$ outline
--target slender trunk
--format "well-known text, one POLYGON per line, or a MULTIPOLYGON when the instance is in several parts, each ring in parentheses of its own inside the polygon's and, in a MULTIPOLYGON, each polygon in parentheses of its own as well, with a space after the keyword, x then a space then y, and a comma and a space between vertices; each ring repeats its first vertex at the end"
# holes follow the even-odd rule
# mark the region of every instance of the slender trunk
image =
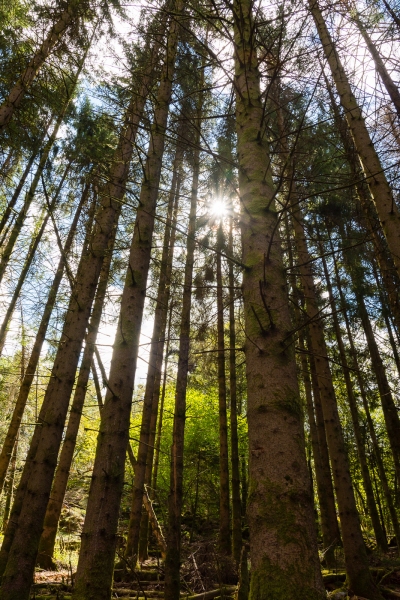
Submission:
MULTIPOLYGON (((196 129, 193 144, 193 173, 190 208, 186 248, 186 258, 182 299, 182 306, 179 341, 179 354, 177 374, 171 454, 170 485, 168 500, 167 551, 165 562, 165 600, 179 600, 180 591, 181 529, 181 519, 183 488, 183 475, 184 465, 183 460, 186 411, 186 395, 189 365, 191 309, 196 226, 196 217, 200 163, 200 138, 203 104, 203 91, 198 98, 196 129)), ((204 69, 202 69, 202 82, 204 75, 204 69)))
POLYGON ((64 35, 71 25, 76 16, 77 2, 70 2, 67 10, 62 13, 60 19, 54 24, 49 33, 12 89, 6 99, 0 107, 0 132, 4 130, 12 118, 15 110, 18 109, 25 94, 29 88, 48 57, 54 49, 57 44, 64 35))
POLYGON ((13 507, 13 517, 9 523, 0 554, 0 572, 3 576, 3 584, 0 593, 1 600, 24 600, 28 598, 44 519, 71 394, 74 383, 76 370, 96 288, 103 261, 109 242, 119 218, 137 130, 152 79, 154 66, 157 58, 159 45, 155 43, 143 74, 140 78, 139 94, 136 89, 125 116, 124 124, 107 183, 101 195, 101 205, 96 218, 96 223, 91 239, 81 258, 52 372, 41 410, 41 425, 35 429, 13 507), (29 551, 22 550, 27 548, 27 539, 29 551))
MULTIPOLYGON (((239 447, 238 440, 237 397, 236 356, 235 348, 236 344, 235 315, 235 283, 233 262, 229 261, 228 271, 229 283, 229 341, 230 345, 229 356, 230 414, 231 473, 232 491, 232 554, 237 566, 240 564, 241 551, 242 547, 242 522, 241 513, 240 480, 239 447)), ((228 244, 228 250, 229 256, 233 256, 233 220, 231 217, 230 222, 228 244)))
MULTIPOLYGON (((16 157, 16 153, 15 149, 11 148, 8 153, 5 159, 0 168, 0 179, 6 180, 8 177, 11 170, 12 170, 16 163, 18 163, 20 158, 20 154, 16 157), (13 160, 17 157, 17 160, 13 160)), ((5 154, 5 150, 1 153, 5 154)))
POLYGON ((367 421, 369 432, 373 446, 375 458, 381 482, 384 492, 386 503, 390 514, 399 550, 400 548, 400 526, 392 494, 387 477, 386 471, 383 463, 381 451, 378 440, 376 435, 374 423, 370 413, 368 401, 361 370, 357 358, 357 351, 355 347, 349 321, 347 310, 347 303, 342 288, 336 257, 337 256, 333 255, 336 283, 340 298, 342 311, 345 320, 347 335, 350 347, 350 355, 352 359, 352 367, 355 371, 359 389, 367 421))
POLYGON ((99 408, 100 412, 103 407, 103 401, 101 389, 100 382, 98 375, 95 360, 93 355, 91 366, 92 375, 95 387, 97 400, 99 408))
POLYGON ((9 202, 5 210, 0 222, 0 234, 2 233, 9 219, 11 213, 14 207, 17 202, 20 195, 22 189, 31 170, 33 164, 39 152, 39 149, 45 138, 47 134, 47 127, 45 130, 40 140, 27 163, 24 171, 14 192, 12 197, 9 202))
POLYGON ((367 500, 368 509, 375 535, 377 546, 381 551, 386 552, 388 548, 386 537, 382 528, 374 496, 372 483, 370 475, 363 437, 360 425, 359 413, 358 409, 352 381, 350 375, 350 371, 337 312, 336 302, 333 293, 331 281, 322 245, 320 242, 320 249, 327 288, 329 296, 331 310, 334 326, 335 334, 340 356, 346 388, 355 437, 356 444, 363 484, 367 500))
POLYGON ((370 192, 375 204, 376 210, 397 270, 400 275, 400 215, 383 168, 367 129, 361 110, 353 93, 347 76, 345 72, 325 22, 317 0, 309 0, 310 9, 322 44, 326 59, 330 67, 336 87, 357 152, 359 156, 370 192))
POLYGON ((217 343, 218 351, 217 355, 218 377, 219 421, 219 477, 220 481, 219 500, 219 550, 222 554, 231 555, 230 519, 229 467, 228 444, 227 407, 226 375, 225 370, 225 345, 223 304, 222 287, 222 263, 221 254, 224 244, 224 236, 222 228, 222 223, 220 223, 217 233, 217 252, 216 256, 217 268, 217 343))
POLYGON ((38 566, 47 569, 54 569, 53 556, 57 530, 75 449, 91 368, 93 363, 94 349, 101 318, 106 294, 116 233, 116 229, 110 242, 107 254, 104 260, 94 303, 78 377, 62 448, 54 478, 50 499, 47 508, 39 546, 37 562, 38 566))
POLYGON ((171 231, 171 221, 175 206, 177 210, 180 182, 180 170, 183 157, 183 147, 179 142, 176 152, 167 212, 167 216, 160 269, 160 274, 150 350, 148 370, 144 398, 139 445, 134 475, 134 482, 131 511, 125 555, 130 560, 137 560, 144 489, 145 483, 150 484, 153 455, 154 434, 150 440, 151 432, 155 430, 156 424, 151 422, 154 414, 157 419, 161 369, 163 357, 165 331, 168 311, 169 290, 172 267, 173 247, 170 247, 171 233, 175 243, 175 233, 176 217, 171 231), (150 479, 148 471, 147 466, 150 470, 150 479))
MULTIPOLYGON (((155 364, 155 369, 153 382, 150 382, 150 389, 154 387, 148 444, 145 478, 145 484, 150 487, 152 479, 153 461, 155 450, 157 422, 158 416, 161 382, 162 368, 168 312, 168 307, 170 303, 171 289, 170 289, 176 233, 176 227, 179 203, 179 195, 182 175, 180 172, 176 186, 175 199, 170 230, 169 249, 164 262, 164 256, 162 257, 161 266, 161 272, 159 286, 160 295, 158 295, 155 317, 158 313, 161 325, 159 329, 158 324, 154 323, 153 339, 156 339, 157 330, 159 333, 158 351, 153 360, 151 356, 148 364, 155 364), (161 286, 163 278, 165 278, 166 285, 161 286)), ((149 518, 147 510, 142 517, 140 528, 139 551, 139 558, 141 562, 147 559, 148 536, 149 530, 149 518)), ((154 500, 154 494, 150 495, 154 500)), ((162 251, 166 250, 166 245, 162 251)))
POLYGON ((389 441, 393 456, 396 474, 400 480, 400 421, 386 372, 374 334, 369 316, 362 296, 356 292, 357 301, 359 313, 366 338, 371 360, 371 366, 376 378, 389 441))
POLYGON ((9 473, 9 477, 5 487, 6 487, 5 491, 6 499, 4 511, 2 528, 4 533, 6 529, 10 513, 12 502, 14 490, 14 484, 16 468, 16 460, 17 456, 19 433, 18 429, 11 455, 10 468, 9 473))
POLYGON ((311 263, 305 236, 302 214, 297 201, 297 194, 291 193, 290 200, 293 216, 292 220, 299 263, 299 270, 306 303, 306 311, 309 322, 309 328, 311 344, 310 350, 314 353, 314 357, 323 414, 336 494, 339 510, 347 576, 349 586, 355 594, 370 598, 370 600, 381 600, 381 596, 371 577, 365 545, 363 540, 350 472, 349 463, 339 415, 329 362, 320 311, 311 268, 311 263))
MULTIPOLYGON (((18 396, 0 455, 0 490, 2 489, 11 454, 20 425, 36 370, 50 319, 55 303, 58 291, 64 272, 64 258, 61 256, 58 266, 48 297, 37 333, 28 364, 19 392, 18 396)), ((73 242, 81 212, 87 201, 90 186, 86 185, 83 192, 64 246, 64 255, 68 256, 70 250, 73 242)))
POLYGON ((301 598, 316 600, 325 597, 318 556, 311 489, 306 459, 302 409, 297 381, 296 364, 291 344, 286 341, 287 333, 291 328, 288 297, 285 279, 271 171, 265 166, 270 164, 268 142, 263 137, 264 102, 261 98, 260 79, 256 50, 257 46, 251 0, 235 0, 233 5, 237 143, 241 210, 241 226, 244 270, 243 277, 243 293, 246 345, 245 344, 248 402, 249 460, 250 464, 248 513, 252 567, 250 600, 301 598))
POLYGON ((157 200, 165 141, 165 134, 171 96, 175 61, 179 30, 179 17, 184 4, 179 0, 175 6, 175 15, 169 28, 166 55, 158 91, 145 171, 145 177, 142 185, 122 298, 117 332, 114 344, 107 393, 102 413, 94 466, 83 533, 73 598, 78 599, 108 600, 111 591, 120 502, 123 489, 125 457, 129 436, 130 414, 141 324, 145 299, 157 200))
POLYGON ((63 185, 66 176, 69 170, 69 166, 67 166, 61 179, 60 183, 52 201, 47 210, 46 214, 43 219, 39 230, 34 235, 28 251, 27 256, 11 299, 8 305, 6 313, 0 328, 0 355, 1 357, 4 347, 8 328, 18 299, 23 285, 24 284, 30 268, 35 257, 37 249, 46 228, 48 220, 57 203, 59 195, 63 185))
POLYGON ((363 23, 362 22, 358 13, 352 15, 352 17, 358 28, 367 46, 373 60, 376 69, 386 90, 394 105, 398 117, 400 118, 400 92, 389 73, 375 44, 372 40, 363 23))
MULTIPOLYGON (((64 118, 70 100, 69 98, 64 107, 44 148, 33 180, 25 197, 24 203, 18 214, 0 261, 0 284, 10 260, 15 244, 23 226, 32 203, 37 187, 45 168, 50 151, 54 144, 60 127, 62 125, 64 118)), ((71 163, 68 164, 64 178, 69 170, 71 163)))
POLYGON ((157 483, 160 451, 161 445, 164 408, 165 398, 167 385, 169 350, 170 346, 171 328, 171 323, 174 305, 172 301, 170 303, 168 320, 166 348, 165 355, 163 376, 163 380, 162 384, 160 406, 157 427, 156 439, 154 455, 154 464, 152 478, 152 498, 153 500, 157 489, 157 483))
POLYGON ((383 3, 386 9, 399 29, 400 31, 400 18, 398 17, 396 13, 391 7, 387 1, 388 0, 383 0, 383 3))

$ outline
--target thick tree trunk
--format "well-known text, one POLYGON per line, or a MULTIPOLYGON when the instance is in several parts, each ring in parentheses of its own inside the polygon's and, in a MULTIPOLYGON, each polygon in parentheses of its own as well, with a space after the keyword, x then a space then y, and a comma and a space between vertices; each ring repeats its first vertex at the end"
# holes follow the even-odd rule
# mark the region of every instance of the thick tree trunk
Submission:
POLYGON ((363 539, 354 495, 347 454, 340 421, 324 335, 320 312, 312 273, 310 257, 306 242, 302 215, 294 194, 290 197, 293 214, 292 222, 295 234, 295 242, 299 263, 299 269, 306 302, 306 310, 309 321, 311 347, 314 357, 328 445, 332 466, 335 489, 339 509, 348 584, 355 594, 367 597, 371 600, 381 600, 381 596, 371 577, 365 546, 363 539))
MULTIPOLYGON (((134 483, 130 518, 125 556, 130 560, 136 560, 138 556, 144 487, 145 483, 150 484, 153 455, 154 437, 150 433, 155 430, 157 415, 161 371, 163 356, 165 331, 168 311, 169 290, 172 268, 172 260, 175 240, 176 211, 180 185, 180 171, 183 158, 183 147, 178 139, 168 205, 167 215, 160 269, 160 274, 150 350, 149 361, 143 407, 139 446, 134 475, 134 483), (172 248, 170 244, 171 238, 173 243, 172 248), (171 223, 174 212, 175 218, 171 223), (149 476, 148 467, 151 471, 149 476)), ((144 524, 146 531, 149 526, 144 524)), ((147 520, 143 514, 145 522, 147 520)))
POLYGON ((153 70, 158 53, 159 44, 155 44, 140 80, 139 94, 135 91, 126 113, 123 127, 108 181, 101 195, 101 203, 91 241, 82 256, 67 312, 60 343, 54 363, 52 373, 41 410, 41 426, 35 429, 24 470, 13 507, 13 517, 9 523, 0 554, 0 573, 4 573, 0 599, 5 600, 24 600, 28 598, 36 556, 57 459, 77 366, 94 296, 104 257, 120 213, 138 126, 152 79, 153 70))
POLYGON ((168 520, 166 540, 167 544, 167 552, 165 562, 165 600, 179 600, 180 592, 181 526, 181 518, 183 490, 183 477, 184 465, 183 460, 186 411, 186 395, 189 365, 191 311, 193 272, 194 260, 199 173, 200 169, 200 140, 203 105, 203 92, 200 92, 198 99, 196 129, 193 144, 193 173, 189 220, 186 248, 186 256, 179 341, 179 354, 176 385, 172 443, 171 452, 170 485, 168 500, 168 520))
POLYGON ((255 29, 252 14, 253 1, 248 0, 235 0, 233 5, 237 143, 239 168, 239 189, 241 204, 241 227, 244 265, 243 288, 246 345, 250 478, 247 514, 249 522, 252 570, 250 600, 278 600, 292 598, 319 600, 325 597, 318 556, 311 489, 306 460, 302 410, 297 381, 296 365, 291 343, 284 342, 291 327, 288 296, 284 276, 282 252, 279 238, 271 172, 266 165, 270 164, 268 142, 263 137, 264 100, 261 96, 256 50, 255 29))
POLYGON ((6 99, 0 107, 0 132, 4 130, 12 118, 15 110, 18 109, 25 94, 31 85, 44 63, 55 47, 71 25, 77 13, 78 3, 74 0, 69 3, 68 9, 63 12, 59 20, 54 24, 46 38, 38 50, 32 58, 29 64, 19 78, 6 99))
POLYGON ((378 548, 385 553, 388 549, 387 540, 381 524, 374 496, 372 483, 370 475, 363 437, 360 425, 359 413, 357 405, 357 401, 354 392, 353 383, 350 376, 350 371, 337 312, 336 302, 333 293, 329 272, 324 254, 324 250, 320 242, 320 248, 322 261, 329 298, 336 339, 338 347, 344 377, 351 416, 352 420, 364 489, 366 495, 368 508, 373 527, 378 548))
MULTIPOLYGON (((232 554, 237 566, 239 567, 242 547, 242 520, 241 513, 240 480, 239 447, 238 440, 237 397, 236 356, 235 348, 236 344, 235 315, 235 283, 233 262, 229 261, 228 271, 229 283, 229 341, 230 345, 229 356, 229 375, 230 397, 230 435, 231 457, 232 509, 232 554)), ((228 242, 228 250, 229 256, 233 256, 233 220, 231 216, 230 222, 228 242)))
POLYGON ((400 214, 385 174, 385 170, 382 165, 369 134, 360 108, 353 93, 348 79, 325 22, 317 0, 309 0, 310 11, 314 19, 327 61, 330 67, 342 107, 357 150, 376 210, 397 270, 400 275, 400 214))
POLYGON ((37 565, 45 569, 53 569, 54 565, 52 560, 59 521, 75 449, 90 373, 93 361, 94 348, 100 323, 107 289, 116 232, 116 227, 110 243, 103 264, 96 293, 96 296, 85 342, 84 350, 67 426, 49 501, 46 512, 38 553, 37 565))
POLYGON ((224 245, 224 236, 221 223, 217 232, 217 252, 216 256, 217 270, 217 335, 218 387, 219 409, 219 477, 220 481, 219 498, 219 550, 222 554, 231 555, 230 519, 229 467, 228 442, 227 407, 227 399, 225 365, 224 308, 222 290, 222 262, 221 255, 224 245))
MULTIPOLYGON (((61 256, 58 266, 48 297, 29 360, 10 422, 2 449, 0 455, 0 491, 2 488, 8 467, 11 454, 19 428, 39 360, 40 355, 45 338, 48 326, 64 271, 64 258, 61 256)), ((87 201, 89 190, 89 185, 86 185, 84 189, 66 240, 64 247, 64 255, 68 256, 70 250, 73 242, 81 212, 87 201)))
POLYGON ((139 340, 151 253, 156 208, 164 148, 166 127, 172 90, 174 67, 179 31, 179 17, 184 5, 178 0, 169 29, 165 60, 158 91, 145 171, 145 176, 142 186, 122 298, 117 332, 114 344, 107 393, 101 416, 100 429, 84 527, 82 535, 82 542, 73 596, 74 600, 109 600, 111 591, 120 502, 123 488, 125 457, 129 436, 130 414, 139 340))

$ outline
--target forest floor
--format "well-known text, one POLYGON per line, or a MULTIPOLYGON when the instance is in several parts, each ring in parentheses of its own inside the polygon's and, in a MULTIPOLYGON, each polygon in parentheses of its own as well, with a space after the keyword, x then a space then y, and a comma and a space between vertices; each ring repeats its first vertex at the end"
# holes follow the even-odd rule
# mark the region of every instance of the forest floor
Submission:
MULTIPOLYGON (((211 579, 218 571, 218 567, 207 565, 202 561, 198 550, 197 560, 194 554, 190 556, 190 560, 184 563, 183 570, 182 600, 228 600, 234 596, 236 588, 232 581, 225 583, 211 579)), ((141 565, 141 569, 122 577, 122 570, 117 570, 113 590, 113 597, 128 600, 155 600, 163 598, 163 570, 161 562, 157 558, 152 558, 141 565)), ((32 600, 70 600, 72 591, 75 569, 64 564, 58 571, 37 571, 31 596, 32 600)), ((372 553, 370 557, 371 569, 374 580, 380 587, 383 597, 389 600, 400 599, 400 559, 395 548, 386 555, 372 553)), ((336 569, 322 571, 329 600, 365 600, 353 595, 344 587, 345 577, 343 558, 339 550, 336 569)))

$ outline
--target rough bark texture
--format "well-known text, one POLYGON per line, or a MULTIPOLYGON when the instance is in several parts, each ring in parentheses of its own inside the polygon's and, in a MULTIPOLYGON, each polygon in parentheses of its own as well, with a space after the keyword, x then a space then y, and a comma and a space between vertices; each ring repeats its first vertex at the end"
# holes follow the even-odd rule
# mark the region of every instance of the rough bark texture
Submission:
POLYGON ((151 79, 155 58, 153 54, 140 81, 140 95, 135 93, 126 114, 125 122, 108 183, 102 193, 101 203, 91 241, 80 262, 52 372, 41 410, 41 426, 35 430, 13 509, 14 518, 10 520, 0 554, 0 574, 5 568, 0 596, 2 600, 24 600, 28 598, 42 527, 52 483, 58 453, 79 357, 104 256, 121 210, 121 201, 124 195, 135 138, 151 79))
POLYGON ((233 7, 237 145, 239 166, 239 189, 241 205, 241 226, 244 270, 243 289, 246 344, 245 348, 248 398, 249 455, 250 467, 248 509, 252 568, 250 600, 278 600, 290 598, 301 600, 320 600, 325 597, 317 550, 310 481, 306 460, 302 410, 297 381, 295 360, 291 345, 286 339, 291 328, 288 297, 284 275, 282 253, 278 232, 271 173, 267 170, 269 161, 267 140, 263 139, 264 100, 261 99, 252 8, 253 4, 250 0, 235 0, 233 7))
POLYGON ((353 93, 348 79, 328 30, 317 0, 309 0, 310 9, 322 44, 326 59, 330 67, 335 84, 355 146, 361 162, 366 180, 368 184, 384 234, 398 272, 400 273, 400 215, 384 170, 369 134, 360 108, 353 93))
POLYGON ((180 559, 181 537, 181 518, 183 487, 183 462, 186 409, 186 393, 188 377, 190 342, 190 325, 193 275, 196 223, 196 216, 199 172, 200 166, 200 137, 203 97, 202 92, 198 100, 197 127, 195 138, 193 142, 193 175, 188 229, 186 249, 186 254, 179 342, 179 354, 175 395, 175 401, 172 444, 171 451, 170 487, 168 499, 168 520, 166 540, 167 544, 167 552, 165 562, 165 600, 179 600, 180 592, 180 559))
MULTIPOLYGON (((0 455, 0 490, 2 489, 11 454, 19 428, 39 360, 41 351, 45 338, 48 326, 64 271, 64 258, 61 256, 58 266, 49 294, 28 363, 9 425, 6 436, 0 455)), ((89 186, 87 185, 83 192, 67 237, 64 247, 64 255, 67 257, 71 248, 82 209, 86 202, 89 191, 89 186)))
MULTIPOLYGON (((230 345, 229 356, 229 375, 230 397, 230 434, 231 456, 231 474, 232 496, 232 554, 237 566, 240 562, 242 546, 242 528, 241 509, 240 486, 240 474, 237 413, 238 413, 237 400, 236 354, 235 350, 236 344, 235 317, 235 280, 234 275, 233 262, 229 260, 229 341, 230 345)), ((233 257, 233 224, 231 218, 230 223, 228 245, 228 254, 233 257)))
MULTIPOLYGON (((171 23, 168 33, 166 55, 157 96, 156 107, 145 168, 145 176, 142 185, 122 298, 117 332, 114 344, 107 393, 101 415, 100 429, 84 527, 82 535, 82 542, 73 596, 74 600, 108 600, 111 593, 119 510, 124 480, 125 457, 129 436, 130 414, 139 340, 151 253, 155 216, 165 139, 165 135, 171 95, 176 51, 178 41, 179 23, 175 16, 171 23)), ((178 0, 175 6, 175 15, 179 15, 183 7, 182 2, 178 0)))
POLYGON ((231 555, 230 516, 229 471, 228 438, 227 411, 227 398, 225 364, 224 308, 222 289, 222 262, 221 255, 224 245, 224 236, 221 223, 217 232, 217 253, 216 257, 217 269, 217 345, 218 351, 217 356, 218 378, 219 420, 219 477, 220 481, 219 500, 219 550, 222 554, 231 555))
POLYGON ((295 242, 299 263, 299 270, 306 303, 306 311, 309 322, 309 328, 311 344, 310 350, 314 353, 314 357, 328 445, 332 467, 333 477, 341 524, 347 576, 349 588, 356 594, 374 600, 381 600, 381 596, 371 577, 357 509, 354 494, 345 444, 339 416, 327 351, 320 311, 311 268, 311 263, 306 241, 301 211, 292 194, 293 225, 295 236, 295 242))
POLYGON ((38 552, 37 565, 45 569, 53 568, 53 555, 59 519, 61 514, 67 484, 76 444, 86 392, 93 360, 94 348, 101 319, 107 287, 116 232, 116 228, 110 242, 107 254, 104 260, 100 276, 92 313, 85 342, 84 350, 67 426, 48 505, 46 511, 38 552))
MULTIPOLYGON (((176 212, 172 231, 171 224, 175 202, 179 194, 180 180, 180 170, 183 157, 183 147, 178 141, 168 206, 167 217, 160 268, 160 274, 150 350, 149 361, 143 407, 139 446, 136 466, 134 472, 134 483, 130 518, 125 556, 131 560, 138 555, 144 488, 145 482, 150 486, 153 456, 154 436, 158 411, 158 403, 167 317, 168 311, 169 287, 172 269, 172 261, 175 238, 176 212), (171 233, 173 244, 170 248, 171 233)), ((146 526, 146 540, 148 526, 143 523, 143 530, 146 526)), ((147 522, 146 516, 143 514, 143 521, 147 522)))

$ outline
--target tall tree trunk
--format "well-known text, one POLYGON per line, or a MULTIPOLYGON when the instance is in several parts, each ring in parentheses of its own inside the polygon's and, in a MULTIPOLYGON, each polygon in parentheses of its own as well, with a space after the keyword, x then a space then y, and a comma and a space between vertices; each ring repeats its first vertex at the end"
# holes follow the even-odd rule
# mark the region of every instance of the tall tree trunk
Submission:
POLYGON ((343 375, 345 382, 350 411, 351 415, 360 467, 369 513, 374 531, 377 545, 380 550, 384 552, 388 551, 387 540, 382 528, 374 496, 372 483, 369 471, 368 464, 363 437, 360 425, 359 415, 356 398, 354 392, 353 383, 350 376, 350 370, 339 321, 335 298, 334 298, 330 276, 326 261, 322 244, 320 243, 319 247, 321 252, 322 261, 329 298, 336 339, 339 351, 343 375))
MULTIPOLYGON (((2 488, 8 467, 12 449, 14 445, 36 370, 50 319, 55 303, 58 291, 64 272, 64 257, 61 256, 58 266, 48 297, 37 333, 28 364, 19 392, 18 396, 8 428, 6 436, 0 455, 0 491, 2 488)), ((86 203, 89 191, 89 185, 87 184, 84 189, 66 240, 64 247, 64 255, 68 256, 73 242, 82 209, 86 203)))
POLYGON ((400 481, 400 421, 386 372, 374 334, 369 316, 362 295, 356 292, 359 313, 366 338, 371 360, 371 366, 376 378, 389 441, 393 456, 396 474, 400 481))
POLYGON ((53 556, 58 524, 61 513, 76 444, 90 373, 93 361, 94 349, 104 304, 109 276, 116 232, 115 228, 102 268, 91 317, 85 342, 85 346, 71 408, 68 422, 49 501, 47 508, 39 546, 37 564, 44 569, 54 569, 53 556))
MULTIPOLYGON (((178 178, 176 185, 175 198, 172 217, 169 221, 170 226, 168 255, 162 257, 161 268, 161 272, 165 275, 160 275, 159 290, 155 315, 159 314, 161 326, 154 324, 153 339, 156 339, 157 331, 159 331, 159 341, 155 350, 157 350, 153 360, 149 360, 149 364, 154 364, 155 368, 154 373, 154 379, 152 383, 150 381, 150 388, 154 386, 150 424, 147 458, 145 476, 145 485, 151 486, 152 479, 153 461, 155 451, 156 435, 161 385, 162 366, 164 351, 166 329, 168 316, 171 292, 171 280, 176 234, 176 228, 179 204, 180 189, 182 176, 180 168, 178 178), (165 278, 165 285, 161 285, 164 278, 165 278)), ((140 526, 139 553, 139 558, 141 562, 148 557, 147 551, 149 528, 149 513, 145 510, 140 526)), ((151 491, 151 499, 154 499, 154 495, 151 491)), ((166 248, 164 245, 163 253, 166 248)))
MULTIPOLYGON (((181 514, 182 508, 184 463, 183 463, 186 410, 186 395, 189 365, 191 309, 196 226, 196 216, 198 193, 198 185, 200 166, 200 155, 201 127, 203 112, 203 90, 198 97, 196 127, 193 143, 193 161, 192 165, 193 173, 190 208, 186 247, 186 260, 185 265, 179 340, 179 355, 177 373, 171 453, 170 484, 168 500, 167 549, 165 564, 165 600, 179 600, 180 592, 181 530, 181 514)), ((200 79, 204 82, 204 68, 200 79)))
POLYGON ((217 251, 216 255, 217 271, 217 345, 218 351, 217 355, 218 377, 219 421, 219 477, 220 481, 219 498, 219 550, 222 554, 231 555, 230 516, 229 470, 228 439, 226 375, 225 370, 225 343, 224 320, 224 312, 222 281, 222 262, 221 255, 224 245, 224 235, 221 222, 217 231, 217 251))
POLYGON ((360 32, 367 46, 373 60, 375 67, 388 94, 392 101, 398 117, 400 118, 400 92, 389 73, 375 44, 372 40, 360 18, 359 14, 356 10, 354 6, 351 6, 352 3, 346 0, 346 4, 348 8, 352 18, 360 32))
POLYGON ((387 477, 386 471, 383 463, 381 451, 378 440, 376 435, 375 428, 370 412, 366 391, 360 367, 358 362, 356 349, 354 343, 347 311, 347 303, 342 288, 339 271, 335 254, 333 254, 336 283, 340 298, 342 311, 345 321, 347 335, 350 347, 350 354, 352 361, 352 367, 355 371, 358 385, 367 421, 368 428, 372 443, 376 462, 387 505, 391 518, 397 542, 398 548, 400 548, 400 526, 392 494, 387 477))
MULTIPOLYGON (((42 176, 50 151, 56 139, 59 129, 63 122, 64 118, 69 102, 68 101, 57 121, 50 137, 44 148, 33 180, 25 197, 24 203, 18 214, 0 261, 0 284, 10 260, 15 244, 23 226, 32 203, 39 181, 42 176)), ((72 164, 69 163, 65 171, 62 180, 62 184, 72 164)))
POLYGON ((72 24, 77 15, 78 4, 75 0, 69 3, 67 10, 63 11, 59 19, 53 26, 38 50, 34 55, 26 68, 17 81, 6 99, 0 107, 0 132, 4 130, 12 118, 15 110, 18 109, 25 94, 36 77, 38 73, 50 54, 72 24))
POLYGON ((82 256, 79 266, 50 380, 41 409, 41 426, 35 429, 25 466, 13 506, 13 516, 10 520, 0 553, 0 572, 3 576, 3 584, 0 593, 1 600, 24 600, 28 598, 36 556, 54 473, 77 366, 95 292, 105 253, 119 217, 126 185, 138 125, 142 115, 158 54, 160 42, 156 41, 149 52, 150 56, 143 73, 139 75, 139 94, 135 89, 124 119, 124 124, 107 183, 101 195, 101 203, 91 241, 82 256), (20 550, 26 547, 29 538, 29 552, 20 550))
POLYGON ((381 596, 371 577, 365 545, 363 540, 350 472, 349 463, 341 425, 329 362, 320 311, 311 268, 311 262, 305 236, 303 218, 298 202, 297 194, 291 193, 289 198, 293 216, 292 220, 299 263, 299 269, 306 302, 306 311, 309 322, 309 328, 311 344, 311 350, 314 356, 330 458, 332 464, 333 476, 340 517, 347 576, 349 588, 356 594, 367 597, 371 600, 381 600, 381 596))
POLYGON ((2 528, 4 533, 8 522, 14 490, 14 484, 16 468, 16 462, 18 446, 19 434, 19 429, 15 438, 14 446, 11 453, 10 467, 8 480, 5 486, 5 494, 6 498, 4 511, 2 528))
POLYGON ((157 96, 156 105, 147 158, 127 270, 121 303, 117 332, 114 344, 107 393, 101 416, 100 429, 84 527, 82 535, 82 542, 73 596, 74 600, 108 600, 111 592, 120 502, 123 488, 125 457, 129 436, 130 414, 141 324, 145 299, 157 200, 165 141, 165 134, 171 96, 175 61, 179 30, 179 16, 183 8, 182 0, 178 0, 174 6, 174 16, 169 27, 166 55, 157 96))
POLYGON ((378 218, 369 193, 362 180, 363 176, 360 170, 355 151, 354 144, 351 139, 349 128, 337 105, 330 85, 325 75, 324 76, 326 85, 330 98, 332 108, 335 116, 335 120, 343 145, 351 171, 351 175, 361 207, 364 213, 366 227, 373 241, 377 259, 383 282, 389 301, 392 313, 397 328, 400 332, 400 303, 398 291, 399 287, 399 277, 394 263, 384 238, 381 228, 377 226, 378 218))
POLYGON ((324 561, 327 566, 331 568, 335 567, 335 548, 338 544, 340 539, 340 535, 337 522, 335 505, 328 452, 326 444, 325 427, 323 429, 323 433, 325 445, 325 452, 321 452, 319 441, 318 430, 316 423, 312 393, 312 389, 310 373, 310 368, 307 359, 307 352, 304 342, 304 335, 300 334, 300 339, 302 376, 305 390, 306 404, 314 463, 315 475, 318 499, 321 528, 323 543, 324 561))
POLYGON ((252 570, 250 600, 281 600, 291 597, 319 600, 325 597, 318 558, 310 481, 306 460, 302 410, 297 381, 296 364, 291 344, 286 343, 287 332, 291 330, 288 295, 284 278, 282 251, 279 238, 271 172, 266 165, 270 165, 268 142, 263 137, 264 99, 261 99, 260 80, 251 0, 235 0, 233 5, 237 143, 239 168, 239 191, 241 203, 241 227, 244 265, 243 284, 248 402, 249 454, 250 467, 249 496, 247 512, 249 521, 252 570), (292 498, 298 498, 295 506, 292 498))
POLYGON ((161 389, 161 396, 156 436, 154 455, 154 464, 151 484, 152 488, 152 499, 154 499, 157 488, 158 471, 159 463, 159 458, 161 445, 163 421, 165 398, 167 386, 168 366, 171 332, 171 324, 174 306, 174 301, 170 301, 167 331, 166 347, 164 363, 163 379, 161 389))
POLYGON ((26 165, 22 175, 14 192, 5 210, 0 222, 0 234, 2 233, 7 223, 11 213, 20 195, 22 189, 31 170, 33 164, 39 152, 39 150, 47 134, 51 123, 49 123, 47 127, 45 127, 42 135, 30 157, 26 165))
POLYGON ((48 220, 57 203, 65 178, 69 170, 69 164, 64 172, 51 204, 49 206, 40 226, 39 230, 34 233, 25 261, 16 286, 11 299, 8 305, 7 310, 0 328, 0 355, 1 357, 4 347, 8 328, 23 285, 25 281, 33 261, 36 255, 36 252, 47 225, 48 220))
POLYGON ((354 143, 362 165, 365 177, 375 204, 376 210, 397 270, 400 275, 400 214, 385 174, 385 170, 382 165, 369 134, 360 108, 353 93, 348 79, 325 22, 317 0, 309 0, 310 11, 314 19, 326 58, 331 70, 336 87, 354 143))
POLYGON ((174 244, 176 219, 171 223, 173 215, 176 211, 180 185, 180 171, 183 158, 183 144, 178 140, 174 164, 173 174, 169 198, 160 269, 160 275, 154 319, 153 332, 151 341, 148 370, 144 398, 137 462, 135 466, 132 502, 125 555, 130 560, 136 560, 138 556, 138 550, 144 489, 145 483, 150 484, 151 479, 146 477, 147 465, 151 470, 153 454, 150 450, 154 442, 154 437, 150 440, 152 425, 154 430, 157 423, 151 423, 153 412, 157 416, 161 369, 163 357, 164 339, 168 310, 169 290, 172 268, 172 261, 174 246, 170 246, 171 237, 174 244))
MULTIPOLYGON (((229 261, 228 269, 229 285, 229 341, 230 345, 229 356, 229 375, 230 397, 230 426, 231 460, 232 508, 232 554, 237 566, 239 566, 242 546, 242 520, 241 513, 240 480, 239 448, 238 439, 238 422, 236 361, 235 299, 235 282, 233 262, 229 261)), ((229 256, 233 257, 233 220, 231 216, 230 221, 228 243, 228 252, 229 256)))

